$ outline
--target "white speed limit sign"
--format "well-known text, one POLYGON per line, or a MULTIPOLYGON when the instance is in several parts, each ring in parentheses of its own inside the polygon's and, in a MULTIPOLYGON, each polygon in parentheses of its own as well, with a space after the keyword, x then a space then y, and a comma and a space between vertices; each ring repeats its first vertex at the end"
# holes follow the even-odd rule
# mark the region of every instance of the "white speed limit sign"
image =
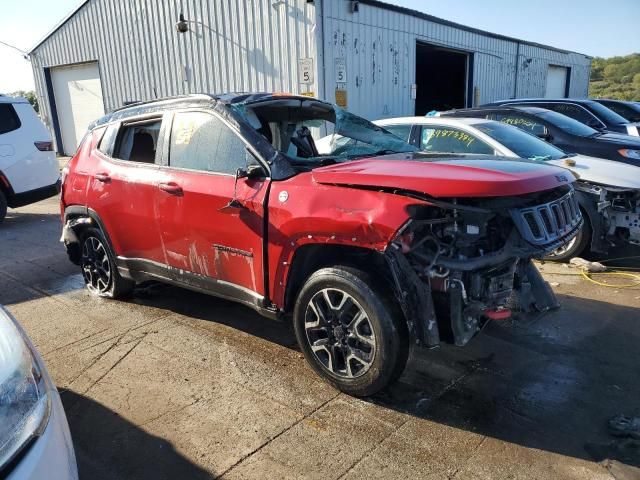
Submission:
POLYGON ((302 58, 298 60, 299 75, 300 83, 305 84, 314 84, 313 59, 311 58, 302 58))

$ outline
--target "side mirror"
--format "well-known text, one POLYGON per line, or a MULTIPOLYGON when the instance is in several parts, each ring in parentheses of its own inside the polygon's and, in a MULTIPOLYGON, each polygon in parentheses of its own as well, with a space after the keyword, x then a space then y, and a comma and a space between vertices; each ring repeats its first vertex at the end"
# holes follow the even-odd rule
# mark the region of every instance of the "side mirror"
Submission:
POLYGON ((251 164, 244 168, 238 168, 236 172, 236 179, 240 179, 245 178, 252 179, 263 178, 266 176, 263 167, 260 165, 255 164, 251 164))
POLYGON ((545 141, 550 142, 553 138, 549 131, 545 128, 544 130, 535 132, 535 135, 539 138, 545 141))

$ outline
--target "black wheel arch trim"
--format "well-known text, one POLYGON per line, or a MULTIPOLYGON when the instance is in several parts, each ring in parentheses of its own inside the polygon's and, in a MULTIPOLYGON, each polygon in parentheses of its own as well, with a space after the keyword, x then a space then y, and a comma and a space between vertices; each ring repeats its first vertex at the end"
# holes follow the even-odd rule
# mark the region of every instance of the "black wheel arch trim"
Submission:
MULTIPOLYGON (((112 258, 117 259, 114 248, 108 233, 98 213, 94 210, 85 206, 77 205, 72 205, 65 208, 64 214, 63 239, 65 239, 65 230, 69 228, 75 231, 75 227, 80 224, 79 222, 74 225, 70 225, 70 221, 88 217, 93 222, 94 222, 106 240, 107 245, 106 245, 112 258)), ((69 248, 66 239, 64 244, 69 248)), ((78 237, 78 244, 80 239, 78 237)))
POLYGON ((239 303, 250 307, 266 317, 276 319, 280 312, 270 306, 263 296, 251 293, 242 287, 226 282, 209 278, 190 272, 182 272, 183 280, 178 279, 175 274, 176 268, 143 259, 128 258, 116 255, 112 242, 101 218, 95 210, 81 205, 73 205, 65 208, 64 217, 65 228, 73 228, 67 226, 69 221, 85 218, 89 218, 101 232, 106 242, 106 247, 114 260, 120 275, 125 278, 137 281, 156 280, 239 303))
POLYGON ((604 237, 605 229, 603 217, 598 211, 596 205, 589 194, 576 189, 575 192, 579 205, 587 216, 591 230, 591 239, 590 250, 594 252, 603 253, 607 253, 608 249, 608 245, 604 237))

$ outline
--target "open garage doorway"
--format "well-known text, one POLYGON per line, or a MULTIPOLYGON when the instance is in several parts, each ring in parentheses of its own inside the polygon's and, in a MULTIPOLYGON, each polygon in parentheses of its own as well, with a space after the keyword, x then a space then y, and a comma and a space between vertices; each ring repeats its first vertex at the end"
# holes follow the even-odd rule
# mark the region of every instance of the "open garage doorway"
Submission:
POLYGON ((421 116, 433 110, 439 111, 470 106, 470 86, 472 82, 470 73, 473 58, 469 53, 417 42, 416 49, 416 95, 415 114, 421 116))

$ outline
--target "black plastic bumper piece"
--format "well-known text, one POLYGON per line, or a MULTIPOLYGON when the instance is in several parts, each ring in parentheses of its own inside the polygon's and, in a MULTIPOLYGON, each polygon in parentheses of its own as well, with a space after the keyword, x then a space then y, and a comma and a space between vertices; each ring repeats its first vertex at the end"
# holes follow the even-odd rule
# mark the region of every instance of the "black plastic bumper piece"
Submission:
POLYGON ((59 179, 57 182, 51 185, 28 191, 19 193, 13 193, 8 196, 7 203, 10 208, 16 208, 30 204, 58 195, 61 189, 61 182, 59 179))

